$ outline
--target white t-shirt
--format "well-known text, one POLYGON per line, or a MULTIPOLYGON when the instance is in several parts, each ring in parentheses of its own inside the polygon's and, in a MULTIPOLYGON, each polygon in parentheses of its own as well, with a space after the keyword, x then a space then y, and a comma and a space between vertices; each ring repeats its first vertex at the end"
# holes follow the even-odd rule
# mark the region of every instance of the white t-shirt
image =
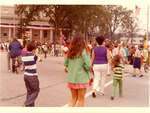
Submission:
POLYGON ((112 52, 112 56, 118 55, 119 54, 123 57, 127 56, 126 55, 126 53, 124 49, 122 48, 118 49, 120 48, 114 48, 112 52))
POLYGON ((69 49, 66 47, 64 47, 63 50, 65 52, 67 52, 69 49))
POLYGON ((89 48, 92 49, 92 45, 90 44, 88 44, 89 48))

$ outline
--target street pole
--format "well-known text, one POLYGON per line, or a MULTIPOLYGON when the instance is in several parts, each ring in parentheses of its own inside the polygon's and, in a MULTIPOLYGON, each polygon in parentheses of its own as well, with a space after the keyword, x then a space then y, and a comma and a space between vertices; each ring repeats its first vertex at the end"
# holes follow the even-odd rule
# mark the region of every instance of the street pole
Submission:
POLYGON ((146 38, 148 42, 149 34, 149 5, 147 5, 147 36, 146 37, 148 38, 146 38))
POLYGON ((14 23, 14 37, 16 37, 16 3, 14 6, 14 17, 13 15, 14 19, 13 17, 14 23))
POLYGON ((15 38, 15 9, 16 9, 14 4, 14 14, 13 18, 14 24, 14 31, 13 35, 15 38))

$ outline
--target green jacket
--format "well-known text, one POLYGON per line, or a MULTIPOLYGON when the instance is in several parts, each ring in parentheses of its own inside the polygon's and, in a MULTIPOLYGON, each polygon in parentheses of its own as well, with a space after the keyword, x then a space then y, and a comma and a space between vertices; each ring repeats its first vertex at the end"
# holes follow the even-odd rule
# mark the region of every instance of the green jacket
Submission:
POLYGON ((80 58, 70 59, 66 58, 64 64, 67 68, 68 67, 67 77, 67 81, 70 83, 89 83, 90 80, 93 76, 90 71, 91 69, 91 65, 92 67, 91 63, 90 56, 86 51, 85 49, 82 54, 82 57, 80 58))

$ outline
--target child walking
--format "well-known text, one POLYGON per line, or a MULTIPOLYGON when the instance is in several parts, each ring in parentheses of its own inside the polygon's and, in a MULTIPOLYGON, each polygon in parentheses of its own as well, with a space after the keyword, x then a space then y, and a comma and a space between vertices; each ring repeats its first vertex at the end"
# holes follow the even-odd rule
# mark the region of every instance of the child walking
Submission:
POLYGON ((35 105, 35 101, 39 93, 39 83, 37 71, 36 66, 36 61, 40 61, 41 63, 42 59, 35 55, 36 45, 30 42, 27 44, 27 53, 23 55, 25 56, 22 57, 22 60, 24 63, 25 68, 24 73, 24 77, 25 85, 27 90, 27 94, 25 103, 24 103, 26 107, 34 107, 35 105))
POLYGON ((113 84, 112 93, 111 100, 113 100, 115 96, 115 91, 118 83, 119 85, 119 96, 122 97, 122 86, 123 88, 122 84, 123 85, 122 81, 124 77, 124 66, 120 63, 121 61, 121 56, 119 55, 118 55, 114 56, 114 58, 112 60, 112 67, 113 65, 112 69, 114 73, 113 78, 113 84))

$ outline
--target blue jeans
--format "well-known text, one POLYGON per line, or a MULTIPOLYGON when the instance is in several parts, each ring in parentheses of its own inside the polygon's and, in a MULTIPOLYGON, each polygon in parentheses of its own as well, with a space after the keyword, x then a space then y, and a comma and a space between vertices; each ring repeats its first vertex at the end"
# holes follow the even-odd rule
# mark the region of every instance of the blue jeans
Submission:
POLYGON ((27 90, 27 94, 25 104, 26 107, 31 107, 32 106, 33 108, 36 99, 38 95, 40 90, 39 85, 39 81, 37 76, 30 76, 24 75, 24 79, 26 88, 27 90))

